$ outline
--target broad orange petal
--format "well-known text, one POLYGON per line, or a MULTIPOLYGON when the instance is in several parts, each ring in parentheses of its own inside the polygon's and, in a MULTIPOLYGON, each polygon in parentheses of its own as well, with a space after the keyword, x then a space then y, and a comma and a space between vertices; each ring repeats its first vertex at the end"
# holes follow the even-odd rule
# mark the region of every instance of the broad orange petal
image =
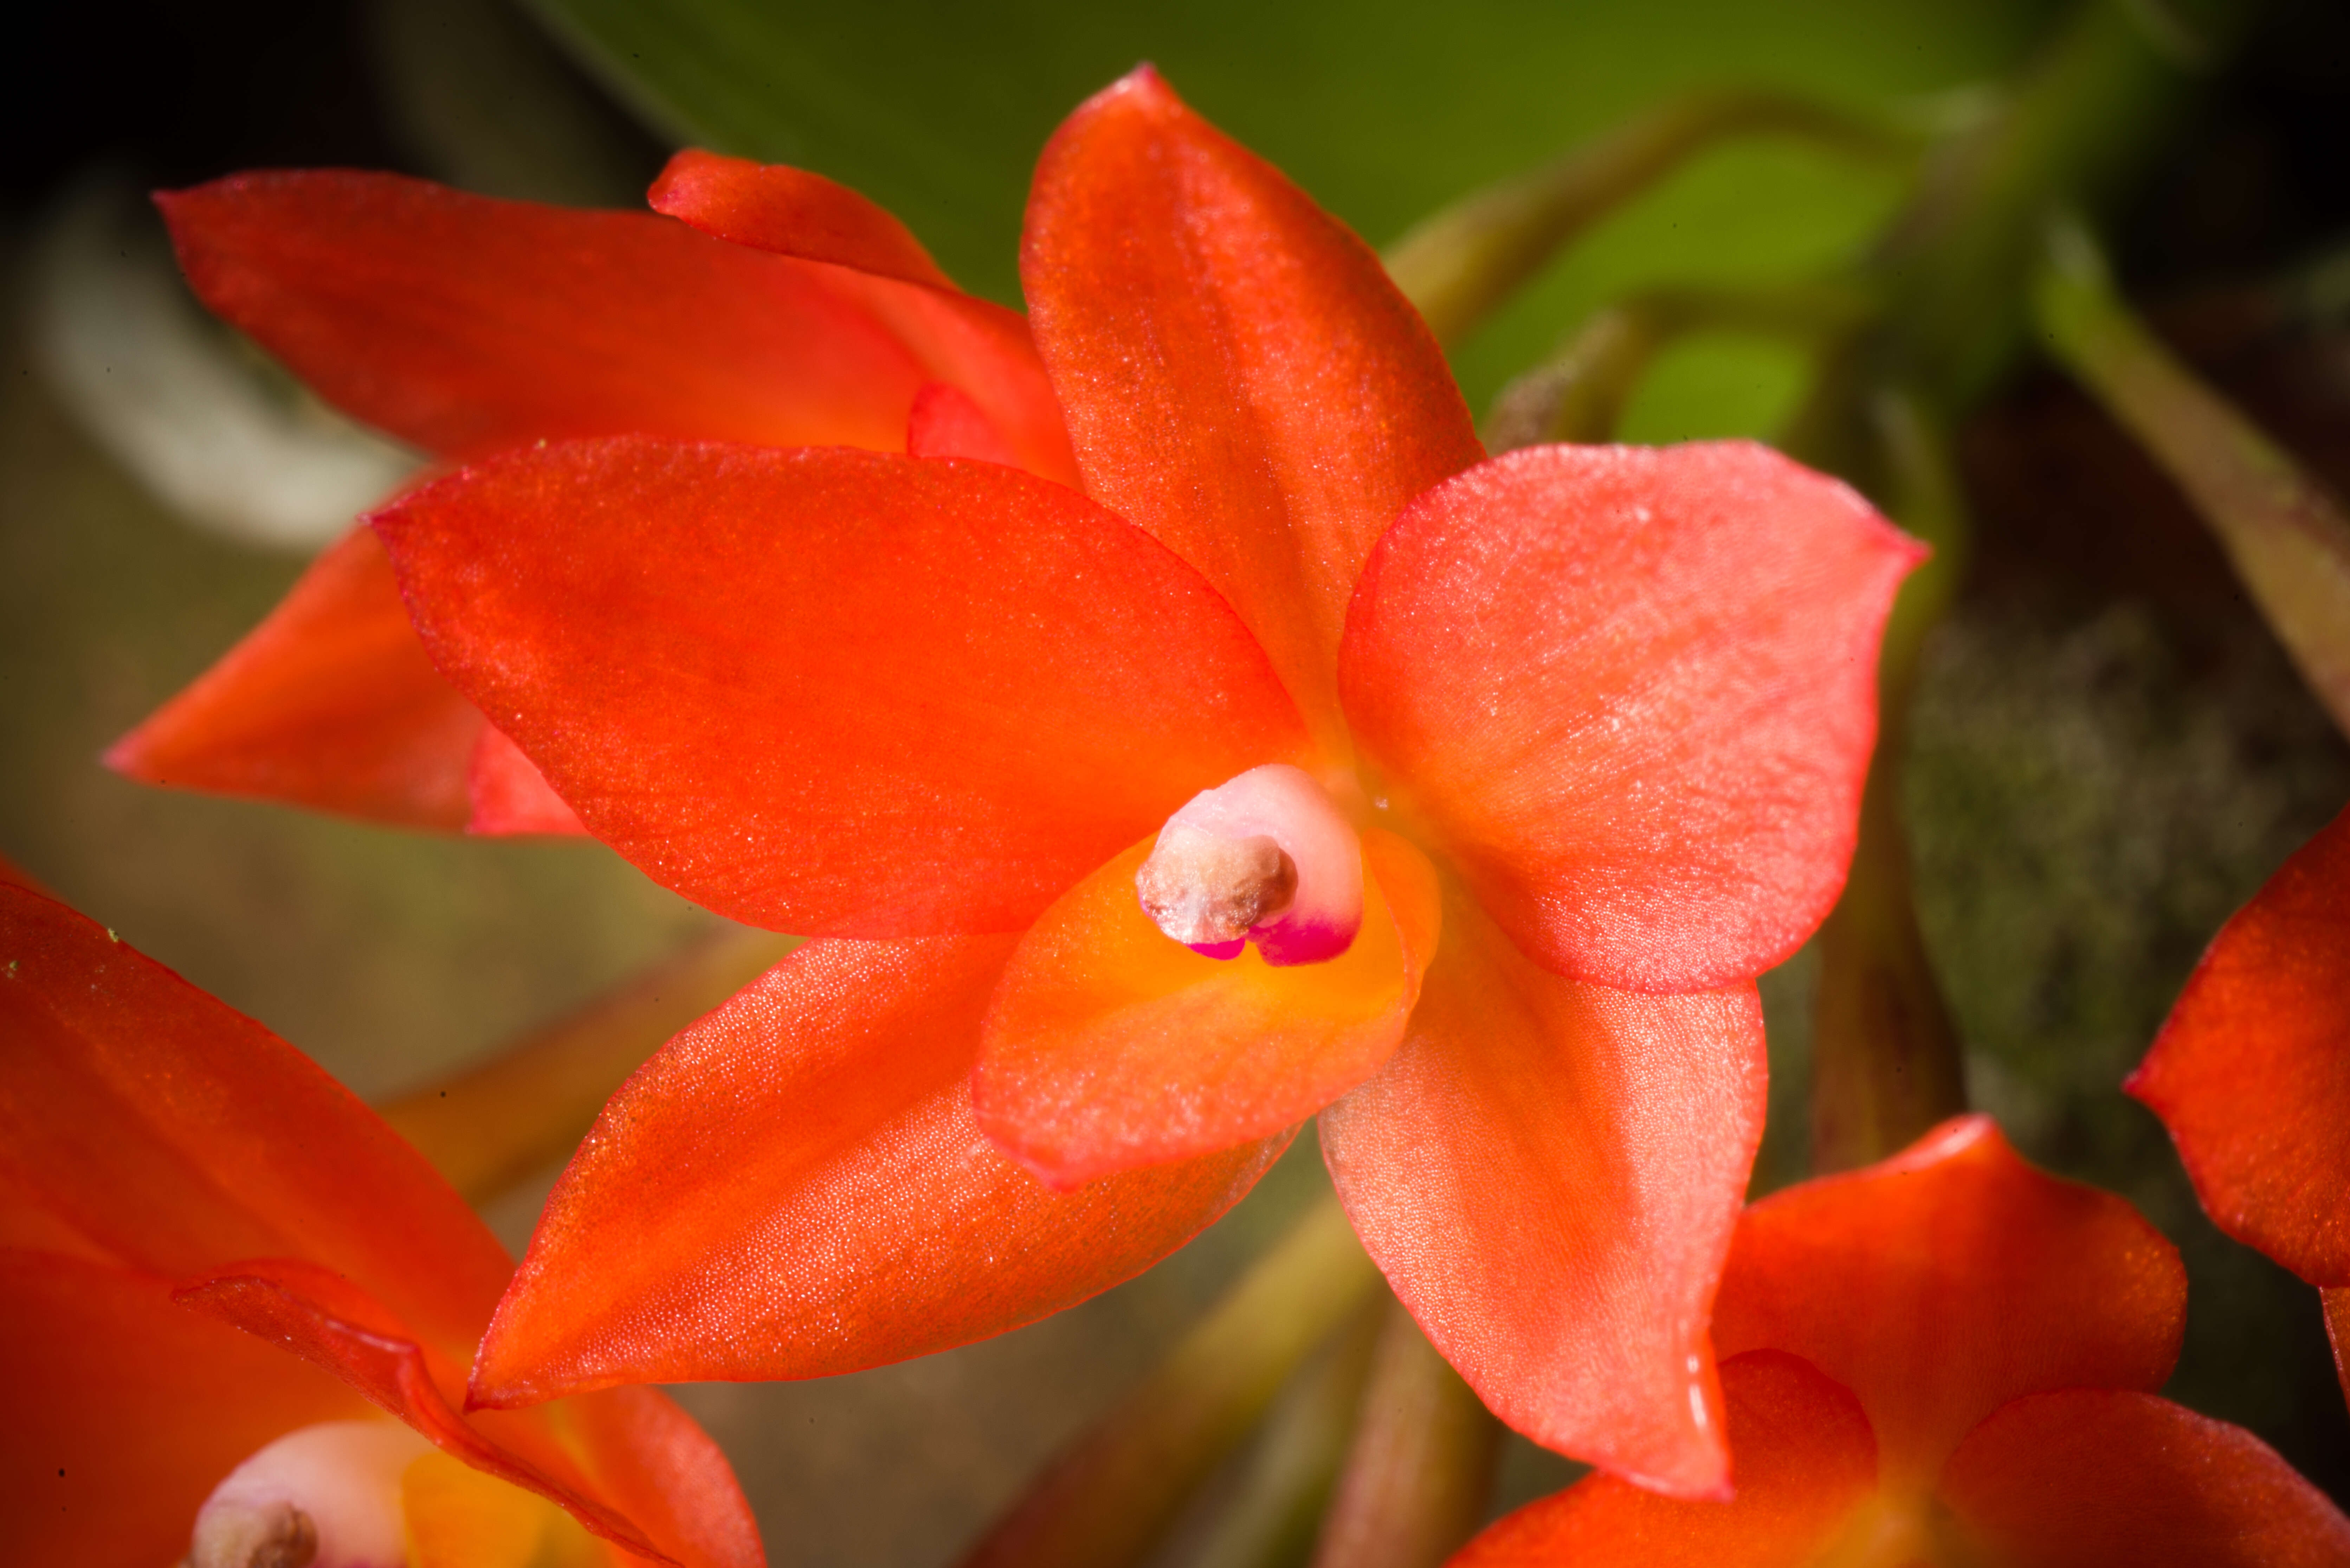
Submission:
POLYGON ((876 937, 1021 929, 1063 891, 1203 789, 1305 746, 1295 712, 1250 635, 1213 591, 1174 555, 1072 491, 997 465, 824 449, 778 450, 619 439, 513 453, 420 490, 377 517, 426 642, 442 669, 524 751, 593 832, 665 885, 740 921, 802 934, 876 937))
POLYGON ((976 367, 965 311, 930 288, 725 244, 655 214, 580 211, 477 196, 397 175, 328 171, 244 174, 158 197, 191 285, 207 306, 254 337, 322 395, 359 419, 444 457, 468 458, 533 441, 633 432, 787 445, 840 443, 887 451, 899 445, 913 391, 927 379, 966 382, 976 367))
POLYGON ((1247 1190, 1287 1141, 1284 1137, 1054 1194, 992 1147, 973 1125, 966 1085, 985 1007, 1014 944, 998 937, 811 942, 663 1048, 615 1097, 556 1187, 524 1264, 482 1347, 472 1386, 474 1402, 504 1407, 627 1381, 799 1378, 855 1370, 982 1339, 1060 1310, 1134 1275, 1201 1230, 1247 1190))
POLYGON ((1720 1371, 1729 1436, 1735 1456, 1736 1496, 1731 1502, 1676 1500, 1647 1491, 1616 1476, 1596 1475, 1500 1520, 1450 1561, 1449 1568, 1807 1568, 1874 1488, 1877 1449, 1866 1419, 1854 1396, 1796 1357, 1762 1350, 1726 1361, 1720 1371))
POLYGON ((123 1263, 167 1277, 193 1276, 241 1257, 276 1255, 307 1258, 368 1289, 425 1340, 461 1354, 473 1344, 512 1270, 504 1251, 444 1180, 355 1097, 293 1048, 63 906, 20 889, 0 887, 0 1033, 10 1044, 0 1075, 0 1165, 75 1231, 123 1263))
POLYGON ((105 761, 118 772, 151 784, 263 798, 407 826, 455 829, 467 822, 467 761, 485 725, 479 711, 434 670, 409 621, 389 559, 371 530, 361 524, 320 555, 276 609, 212 668, 109 749, 105 761))
POLYGON ((1877 642, 1898 582, 1923 555, 1846 487, 1752 443, 1719 441, 1667 449, 1541 446, 1496 458, 1415 501, 1378 545, 1349 612, 1338 680, 1359 740, 1412 807, 1430 820, 1493 915, 1532 957, 1564 974, 1638 991, 1699 990, 1754 975, 1789 955, 1828 912, 1845 879, 1875 727, 1877 642))
POLYGON ((1991 1561, 2016 1568, 2133 1568, 2158 1563, 2168 1568, 2342 1568, 2350 1563, 2350 1518, 2252 1434, 2142 1391, 2078 1388, 2031 1396, 2003 1406, 1967 1436, 1944 1469, 1939 1494, 1991 1561))
POLYGON ((1056 132, 1039 161, 1028 210, 1021 267, 1036 341, 1060 396, 1087 493, 1164 541, 1205 574, 1262 640, 1319 736, 1337 735, 1332 671, 1347 599, 1373 543, 1411 496, 1481 459, 1471 421, 1435 341, 1368 248, 1274 169, 1199 118, 1146 66, 1081 106, 1056 132))
POLYGON ((1322 1114, 1322 1140, 1336 1189, 1366 1246, 1434 1344, 1503 1420, 1540 1443, 1679 1495, 1711 1495, 1723 1485, 1726 1464, 1707 1327, 1710 1304, 1762 1127, 1766 1071, 1760 1006, 1752 983, 1695 995, 1650 996, 1573 982, 1533 963, 1464 896, 1447 900, 1444 936, 1403 1046, 1377 1075, 1322 1114))
POLYGON ((24 1564, 165 1564, 185 1554, 196 1510, 224 1476, 261 1446, 302 1425, 365 1414, 362 1401, 327 1375, 261 1341, 173 1305, 168 1278, 88 1260, 0 1250, 0 1386, 6 1389, 7 1417, 0 1422, 0 1561, 24 1564))
POLYGON ((1230 961, 1207 958, 1164 935, 1139 907, 1134 877, 1154 842, 1147 838, 1096 872, 1054 905, 1020 940, 988 1012, 971 1090, 979 1126, 995 1144, 1055 1187, 1071 1188, 1110 1173, 1223 1148, 1292 1128, 1372 1074, 1399 1044, 1440 931, 1440 898, 1434 871, 1418 851, 1394 835, 1374 830, 1363 836, 1365 907, 1361 929, 1347 952, 1326 962, 1270 967, 1253 945, 1230 961))
POLYGON ((2203 1205, 2220 1229, 2321 1287, 2350 1286, 2350 811, 2346 811, 2295 854, 2214 939, 2126 1091, 2153 1109, 2169 1130, 2203 1205))
POLYGON ((1924 1488, 1967 1430, 2002 1404, 2027 1394, 2069 1386, 2155 1390, 2168 1376, 2183 1334, 2186 1281, 2175 1250, 2121 1197, 2047 1175, 2022 1161, 1987 1117, 1954 1119, 1899 1156, 1856 1172, 1807 1182, 1759 1201, 1741 1220, 1714 1310, 1714 1344, 1721 1355, 1768 1346, 1801 1355, 1854 1391, 1870 1415, 1890 1488, 1924 1488))

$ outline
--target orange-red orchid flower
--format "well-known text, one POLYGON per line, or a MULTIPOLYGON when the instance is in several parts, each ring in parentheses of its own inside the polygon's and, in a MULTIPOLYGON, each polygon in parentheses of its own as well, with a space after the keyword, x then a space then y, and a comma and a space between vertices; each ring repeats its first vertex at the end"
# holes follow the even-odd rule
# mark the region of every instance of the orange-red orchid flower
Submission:
POLYGON ((1498 1521, 1453 1559, 1454 1568, 1910 1568, 1914 1565, 2104 1568, 2158 1563, 2186 1568, 2334 1568, 2350 1563, 2350 1520, 2252 1435, 2158 1397, 2184 1333, 2185 1277, 2174 1249, 2121 1198, 2041 1173, 2020 1159, 1986 1117, 1950 1121, 1900 1155, 1867 1169, 1799 1185, 1756 1204, 1739 1221, 1713 1325, 1727 1406, 1737 1495, 1728 1503, 1670 1500, 1598 1475, 1498 1521))
MULTIPOLYGON (((820 177, 689 152, 677 158, 650 194, 654 206, 744 244, 723 244, 670 216, 571 210, 483 198, 396 176, 336 171, 246 175, 159 197, 191 285, 210 307, 258 339, 329 400, 361 420, 452 462, 546 440, 633 432, 785 445, 836 445, 981 456, 1064 480, 1075 476, 1057 406, 1018 315, 957 292, 893 216, 820 177), (728 194, 738 181, 753 199, 741 233, 728 194)), ((516 751, 438 676, 416 642, 379 544, 360 526, 325 553, 274 613, 212 670, 111 749, 109 764, 144 781, 277 800, 412 826, 492 832, 579 832, 577 822, 516 751)))
POLYGON ((2338 1370, 2350 1397, 2350 810, 2346 810, 2293 857, 2212 940, 2145 1060, 2124 1086, 2165 1122, 2204 1209, 2224 1233, 2262 1251, 2320 1290, 2338 1370))
MULTIPOLYGON (((1367 1245, 1432 1338, 1502 1416, 1546 1443, 1689 1492, 1723 1482, 1708 1307, 1761 1127, 1765 1062, 1752 976, 1804 940, 1840 886, 1873 728, 1877 635, 1915 549, 1846 489, 1754 446, 1526 450, 1487 462, 1433 340, 1367 246, 1142 70, 1079 109, 1044 153, 1022 259, 1035 341, 1075 449, 1076 486, 985 460, 643 436, 534 444, 420 488, 374 518, 432 660, 597 835, 657 878, 732 918, 819 938, 663 1051, 618 1096, 567 1174, 475 1368, 473 1397, 500 1407, 633 1380, 813 1376, 876 1364, 996 1333, 1088 1296, 1164 1255, 1228 1206, 1315 1111, 1336 1185, 1367 1245)), ((782 244, 801 175, 703 160, 668 183, 672 210, 740 241, 782 244)))
POLYGON ((764 1557, 732 1470, 707 1436, 658 1391, 619 1388, 528 1412, 460 1415, 465 1370, 513 1264, 448 1185, 360 1103, 291 1047, 60 905, 20 887, 0 886, 0 1372, 10 1411, 0 1439, 0 1560, 149 1568, 191 1552, 197 1568, 313 1561, 318 1568, 523 1568, 526 1563, 671 1563, 689 1568, 755 1568, 764 1557))

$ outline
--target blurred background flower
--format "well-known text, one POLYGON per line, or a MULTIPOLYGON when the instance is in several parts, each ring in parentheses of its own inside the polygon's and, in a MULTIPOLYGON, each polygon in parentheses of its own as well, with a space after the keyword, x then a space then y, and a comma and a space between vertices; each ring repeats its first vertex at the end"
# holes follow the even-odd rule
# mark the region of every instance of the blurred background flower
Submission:
MULTIPOLYGON (((332 164, 406 170, 494 194, 633 208, 669 149, 686 142, 817 169, 901 213, 961 283, 1007 302, 1026 174, 1047 130, 1083 97, 1149 57, 1192 102, 1379 245, 1469 190, 1540 163, 1681 88, 1762 84, 1927 131, 1985 111, 1991 82, 2070 8, 2043 0, 1553 0, 1153 5, 648 0, 254 0, 219 7, 42 3, 7 57, 0 245, 11 296, 0 434, 0 849, 136 944, 300 1045, 366 1096, 411 1089, 588 996, 711 923, 590 842, 460 842, 140 787, 100 771, 98 752, 224 650, 408 455, 333 416, 185 297, 138 191, 255 167, 332 164)), ((2183 1247, 2197 1303, 2172 1397, 2259 1432, 2337 1497, 2350 1495, 2350 1435, 2307 1290, 2204 1221, 2155 1120, 2116 1089, 2220 922, 2350 796, 2350 750, 2304 689, 2182 495, 2094 405, 2048 371, 2005 385, 1957 437, 1977 537, 1958 607, 1922 651, 1904 783, 1925 939, 1964 1044, 1973 1096, 2035 1160, 2122 1191, 2183 1247)), ((727 1446, 783 1561, 937 1563, 1013 1496, 1040 1460, 1142 1373, 1227 1281, 1327 1184, 1304 1146, 1232 1218, 1157 1272, 1075 1313, 987 1345, 845 1379, 687 1390, 686 1401, 727 1446)), ((2327 0, 2276 0, 2113 232, 2123 281, 2173 346, 2335 486, 2350 489, 2350 171, 2331 147, 2350 81, 2350 15, 2327 0)), ((1859 248, 1903 196, 1901 165, 1812 137, 1768 134, 1711 149, 1600 223, 1453 352, 1476 410, 1600 308, 1638 287, 1795 281, 1859 248)), ((1802 394, 1804 352, 1768 332, 1678 338, 1632 391, 1618 430, 1638 441, 1774 431, 1802 394)), ((1767 977, 1775 1118, 1757 1185, 1803 1174, 1812 959, 1767 977)), ((1513 1443, 1496 1506, 1554 1489, 1565 1468, 1513 1443)), ((526 1234, 544 1182, 492 1206, 511 1243, 526 1234)), ((2160 34, 2168 0, 2128 2, 2160 34)))

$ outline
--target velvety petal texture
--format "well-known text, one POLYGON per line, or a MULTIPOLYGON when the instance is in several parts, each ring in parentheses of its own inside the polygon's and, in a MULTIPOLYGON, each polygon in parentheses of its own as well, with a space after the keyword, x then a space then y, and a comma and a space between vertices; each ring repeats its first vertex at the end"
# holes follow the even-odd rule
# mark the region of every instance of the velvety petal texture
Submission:
POLYGON ((1741 1457, 1735 1501, 1723 1502, 1673 1500, 1603 1473, 1520 1510, 1492 1525, 1450 1561, 1454 1568, 1812 1568, 1874 1487, 1877 1449, 1866 1417, 1851 1394, 1796 1357, 1764 1350, 1724 1363, 1721 1375, 1730 1438, 1741 1457))
POLYGON ((472 1385, 474 1402, 503 1407, 625 1381, 806 1377, 850 1371, 985 1338, 1075 1303, 1137 1273, 1194 1235, 1244 1194, 1288 1141, 1285 1135, 1054 1193, 994 1148, 973 1124, 967 1086, 985 1007, 1014 946, 1012 939, 978 937, 887 942, 813 941, 664 1047, 615 1097, 564 1175, 482 1350, 472 1385))
POLYGON ((1536 961, 1578 978, 1643 991, 1698 990, 1752 976, 1786 957, 1817 927, 1843 886, 1874 731, 1877 642, 1899 580, 1923 556, 1846 487, 1750 442, 1665 448, 1539 446, 1503 455, 1416 499, 1378 544, 1349 610, 1338 675, 1348 717, 1400 800, 1428 821, 1492 914, 1536 961))
POLYGON ((1991 1561, 2018 1568, 2133 1568, 2156 1563, 2183 1568, 2340 1568, 2350 1562, 2350 1519, 2256 1437, 2147 1393, 2085 1387, 2037 1395, 2009 1403, 1971 1432, 1950 1459, 1939 1490, 1962 1529, 1991 1561))
POLYGON ((184 1550, 196 1505, 230 1468, 270 1438, 311 1421, 351 1416, 361 1398, 399 1417, 473 1466, 562 1502, 589 1529, 652 1559, 699 1568, 750 1568, 762 1561, 754 1527, 722 1455, 678 1416, 639 1404, 627 1413, 545 1412, 467 1422, 450 1402, 510 1269, 503 1249, 421 1157, 303 1055, 58 904, 17 888, 0 892, 0 1230, 15 1246, 0 1256, 12 1418, 0 1427, 12 1505, 27 1475, 74 1483, 0 1515, 9 1561, 92 1561, 88 1543, 122 1540, 130 1561, 167 1562, 184 1550), (644 1500, 675 1476, 691 1504, 631 1518, 619 1500, 644 1500), (16 1532, 70 1549, 18 1553, 16 1532))
POLYGON ((2154 1391, 2168 1378, 2183 1335, 2186 1281, 2176 1250, 2122 1198, 2040 1172, 2021 1159, 1986 1116, 1956 1119, 1899 1156, 1864 1170, 1790 1188, 1754 1205, 1740 1222, 1714 1311, 1714 1344, 1722 1356, 1764 1347, 1798 1354, 1857 1394, 1877 1432, 1887 1485, 1925 1487, 1968 1429, 2010 1399, 2071 1386, 2154 1391))
POLYGON ((1766 1075, 1762 1014, 1752 983, 1693 995, 1649 996, 1574 982, 1533 963, 1458 889, 1446 906, 1444 936, 1402 1047, 1377 1075, 1323 1114, 1323 1146, 1338 1192, 1366 1246, 1432 1342, 1501 1418, 1540 1443, 1679 1496, 1717 1495, 1725 1484, 1727 1463, 1707 1326, 1714 1290, 1762 1127, 1766 1075))
POLYGON ((1440 897, 1434 870, 1409 843, 1378 830, 1363 836, 1365 911, 1354 944, 1328 962, 1269 966, 1253 945, 1231 960, 1211 959, 1168 938, 1139 908, 1135 876, 1152 844, 1137 844, 1058 900, 1020 941, 988 1012, 972 1092, 979 1125, 995 1143, 1051 1185, 1068 1189, 1112 1172, 1221 1149, 1290 1129, 1375 1072, 1401 1042, 1440 932, 1440 897))
POLYGON ((1319 735, 1336 739, 1330 674, 1348 597, 1373 543, 1410 497, 1482 457, 1471 418, 1434 340, 1368 248, 1270 166, 1193 114, 1148 66, 1082 105, 1057 131, 1040 159, 1027 213, 1021 267, 1035 338, 1065 410, 1087 493, 1172 546, 1227 597, 1263 642, 1319 735))
POLYGON ((2295 854, 2222 929, 2194 971, 2147 1057, 2125 1086, 2168 1127, 2203 1206, 2221 1230, 2322 1287, 2350 1286, 2350 812, 2345 812, 2295 854))
POLYGON ((988 407, 1004 371, 1030 353, 1019 318, 1000 307, 931 287, 727 244, 655 214, 581 211, 477 196, 401 176, 344 171, 245 174, 158 197, 191 285, 208 306, 254 337, 322 395, 355 417, 437 454, 465 459, 534 441, 633 432, 787 445, 838 443, 895 450, 915 390, 927 380, 954 382, 988 407))
POLYGON ((106 763, 119 773, 151 784, 276 800, 402 826, 452 829, 464 826, 469 814, 467 772, 474 745, 486 727, 480 713, 435 670, 412 630, 390 563, 373 532, 360 525, 327 549, 273 612, 219 662, 108 751, 106 763))
POLYGON ((873 937, 1022 929, 1070 885, 1160 823, 1191 795, 1261 762, 1291 760, 1305 744, 1295 713, 1260 650, 1222 599, 1172 553, 1073 492, 998 466, 823 449, 789 451, 619 439, 510 454, 419 491, 376 518, 434 660, 529 756, 594 833, 663 883, 733 919, 796 933, 873 937))

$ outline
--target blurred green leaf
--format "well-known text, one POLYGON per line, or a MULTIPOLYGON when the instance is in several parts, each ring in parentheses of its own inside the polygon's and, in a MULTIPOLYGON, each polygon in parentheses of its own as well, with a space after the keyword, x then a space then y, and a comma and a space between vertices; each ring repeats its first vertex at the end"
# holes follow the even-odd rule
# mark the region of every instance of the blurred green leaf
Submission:
MULTIPOLYGON (((2049 11, 2043 0, 1453 0, 1450 3, 1198 0, 1146 6, 1054 0, 905 0, 858 6, 770 0, 531 0, 540 12, 650 121, 680 141, 812 168, 857 186, 901 214, 967 286, 1006 300, 1016 298, 1015 246, 1031 165, 1045 139, 1070 108, 1144 58, 1153 60, 1194 106, 1280 166, 1374 243, 1385 243, 1445 201, 1552 155, 1665 92, 1727 81, 1767 83, 1857 106, 1945 88, 1996 70, 2029 41, 2049 11)), ((1465 388, 1477 404, 1611 294, 1640 280, 1786 278, 1860 244, 1897 194, 1893 178, 1786 145, 1762 144, 1710 156, 1590 238, 1455 358, 1465 388)), ((1634 439, 1759 430, 1776 416, 1794 377, 1746 344, 1726 347, 1723 377, 1706 373, 1708 345, 1677 350, 1671 376, 1632 409, 1634 439)))

